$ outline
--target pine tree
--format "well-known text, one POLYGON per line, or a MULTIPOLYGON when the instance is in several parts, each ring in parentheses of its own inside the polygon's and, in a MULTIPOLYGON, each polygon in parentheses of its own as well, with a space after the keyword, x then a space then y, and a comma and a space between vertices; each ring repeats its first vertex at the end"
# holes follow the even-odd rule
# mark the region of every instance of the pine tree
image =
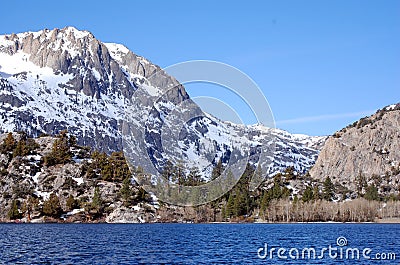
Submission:
POLYGON ((100 176, 104 179, 111 179, 111 175, 107 175, 106 172, 108 170, 104 170, 109 161, 108 160, 108 156, 104 152, 94 151, 91 156, 92 160, 92 162, 88 168, 87 173, 88 178, 97 178, 100 176))
POLYGON ((326 201, 331 201, 334 195, 335 189, 335 187, 329 176, 325 179, 325 180, 323 184, 323 199, 328 200, 326 201))
POLYGON ((295 170, 293 166, 288 167, 286 168, 284 173, 285 175, 286 180, 291 180, 296 178, 295 171, 295 170))
MULTIPOLYGON (((236 181, 235 177, 230 169, 229 171, 228 169, 227 175, 226 173, 226 177, 224 173, 224 179, 222 179, 221 183, 224 188, 225 189, 229 187, 233 187, 236 181)), ((226 193, 224 197, 227 199, 228 199, 229 195, 229 193, 226 193)))
POLYGON ((31 214, 34 209, 38 207, 39 203, 39 199, 31 196, 30 195, 26 201, 25 201, 21 210, 23 213, 27 215, 27 221, 30 222, 31 218, 31 214))
POLYGON ((257 167, 252 177, 252 184, 251 188, 250 186, 248 187, 252 190, 259 187, 253 185, 258 185, 258 184, 265 180, 265 176, 266 174, 263 170, 261 166, 261 163, 258 163, 257 167))
POLYGON ((296 205, 299 201, 299 199, 297 195, 295 195, 293 199, 293 204, 296 205))
POLYGON ((21 217, 21 215, 18 209, 17 201, 13 199, 12 204, 8 212, 8 216, 10 220, 20 219, 21 217))
POLYGON ((60 217, 62 210, 60 202, 58 197, 55 193, 51 193, 49 199, 43 202, 43 213, 44 215, 56 218, 60 217))
POLYGON ((102 212, 103 202, 101 196, 100 190, 99 187, 96 187, 94 191, 94 194, 92 200, 91 206, 92 210, 93 210, 97 213, 101 213, 102 212))
MULTIPOLYGON (((234 187, 229 193, 229 196, 227 201, 226 210, 226 215, 229 217, 233 217, 245 215, 248 215, 251 211, 254 205, 250 198, 250 192, 249 188, 250 180, 254 173, 254 168, 248 163, 244 172, 234 187)), ((231 181, 234 180, 233 174, 229 170, 227 178, 231 181)))
POLYGON ((25 149, 25 141, 20 140, 17 144, 15 150, 14 148, 13 157, 22 156, 26 155, 24 151, 25 149))
POLYGON ((316 201, 321 199, 321 197, 319 189, 317 185, 315 185, 313 189, 313 200, 316 201))
MULTIPOLYGON (((223 220, 226 220, 226 208, 224 205, 221 210, 221 215, 223 220)), ((214 220, 215 222, 215 217, 214 220)))
POLYGON ((168 159, 163 168, 162 175, 162 176, 168 183, 172 181, 174 170, 174 166, 170 160, 169 161, 168 159))
POLYGON ((179 162, 174 168, 172 180, 177 184, 178 184, 178 194, 179 194, 182 188, 180 187, 185 184, 186 180, 185 169, 185 167, 183 163, 179 162))
POLYGON ((131 202, 131 199, 133 195, 133 192, 130 186, 131 185, 131 181, 130 177, 128 177, 123 180, 122 186, 120 190, 120 194, 123 200, 123 202, 125 206, 129 206, 131 202))
POLYGON ((71 195, 69 195, 68 200, 67 198, 66 204, 68 211, 72 211, 74 209, 78 206, 76 201, 75 198, 71 195))
POLYGON ((265 213, 269 205, 270 201, 270 197, 268 192, 266 191, 264 191, 262 196, 261 199, 260 205, 260 209, 262 213, 265 213))
POLYGON ((308 202, 314 199, 313 188, 312 190, 311 186, 307 186, 303 194, 302 199, 303 202, 308 202))
POLYGON ((236 194, 234 202, 233 211, 234 216, 241 216, 248 215, 249 213, 250 207, 249 194, 245 193, 238 193, 240 194, 236 194))
POLYGON ((227 218, 229 218, 233 216, 234 215, 234 211, 235 197, 232 192, 231 192, 228 199, 226 206, 225 214, 227 218))
POLYGON ((53 144, 51 153, 44 157, 44 161, 47 166, 50 166, 58 164, 65 164, 71 161, 72 159, 72 154, 70 150, 71 145, 70 140, 67 134, 67 131, 62 131, 54 142, 53 144))
POLYGON ((32 139, 24 139, 24 138, 17 142, 17 144, 16 147, 13 152, 13 157, 21 156, 25 156, 31 154, 34 150, 38 148, 40 146, 32 139))
POLYGON ((130 170, 127 163, 126 162, 124 154, 120 151, 121 152, 114 152, 110 155, 109 160, 110 165, 111 163, 112 171, 112 181, 115 182, 120 182, 127 178, 127 177, 131 177, 130 170))
POLYGON ((215 180, 217 178, 222 174, 224 170, 223 166, 222 161, 223 160, 219 159, 217 164, 214 167, 212 171, 211 178, 211 180, 215 180))
POLYGON ((76 146, 77 142, 76 137, 72 135, 70 136, 69 136, 68 140, 68 144, 71 148, 72 147, 76 146))
POLYGON ((356 179, 356 183, 357 191, 358 196, 362 197, 363 195, 363 189, 367 187, 367 181, 364 175, 360 172, 357 177, 356 179))
POLYGON ((140 202, 146 202, 150 201, 149 194, 141 187, 140 186, 137 193, 136 200, 138 200, 140 202))
POLYGON ((202 181, 199 169, 196 167, 192 167, 190 170, 189 174, 186 181, 185 185, 192 186, 197 186, 201 184, 202 182, 202 181))
POLYGON ((374 200, 378 201, 379 200, 379 196, 378 189, 374 184, 372 184, 367 187, 366 192, 364 196, 364 198, 370 201, 374 200))
POLYGON ((15 148, 17 144, 17 143, 12 133, 8 133, 6 138, 4 139, 2 144, 0 146, 0 152, 4 154, 10 154, 15 148))
POLYGON ((113 170, 114 172, 113 167, 109 160, 106 160, 105 164, 102 166, 101 171, 101 176, 103 180, 108 181, 113 181, 114 177, 113 170))
MULTIPOLYGON (((212 171, 211 180, 216 180, 210 188, 209 196, 212 198, 218 197, 223 194, 222 193, 224 182, 226 179, 224 175, 223 176, 224 170, 221 159, 216 163, 218 164, 214 166, 212 171)), ((220 204, 222 201, 222 197, 219 198, 210 202, 209 204, 213 211, 213 221, 216 221, 217 211, 221 209, 221 215, 224 220, 226 215, 225 212, 225 207, 220 208, 220 204)))

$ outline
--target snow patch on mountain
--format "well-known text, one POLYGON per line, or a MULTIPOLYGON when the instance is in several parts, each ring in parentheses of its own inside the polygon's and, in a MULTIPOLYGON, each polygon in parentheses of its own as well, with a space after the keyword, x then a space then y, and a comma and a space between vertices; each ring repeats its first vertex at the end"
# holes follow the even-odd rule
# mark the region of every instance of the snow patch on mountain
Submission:
POLYGON ((175 154, 178 158, 188 162, 188 167, 199 167, 204 177, 210 176, 212 168, 220 159, 226 164, 234 148, 244 147, 241 153, 252 152, 252 157, 257 156, 257 148, 266 143, 271 144, 273 137, 276 143, 273 164, 274 171, 281 171, 290 165, 303 172, 313 165, 325 138, 289 133, 285 131, 259 125, 245 126, 222 121, 207 113, 184 124, 174 124, 174 115, 184 115, 196 110, 199 106, 191 105, 180 107, 182 102, 190 99, 183 87, 174 79, 143 57, 137 55, 121 44, 103 43, 95 39, 91 33, 70 27, 60 30, 43 30, 35 33, 31 32, 0 36, 0 132, 25 130, 33 136, 43 132, 53 134, 63 129, 67 129, 78 138, 78 142, 108 152, 121 149, 121 125, 128 114, 132 116, 132 125, 140 126, 146 140, 142 146, 133 148, 141 156, 149 155, 160 171, 163 164, 175 154), (171 144, 173 150, 166 150, 162 137, 163 129, 169 126, 177 135, 176 143, 171 144), (139 94, 151 103, 144 107, 130 110, 125 109, 126 103, 139 94), (26 52, 28 43, 34 51, 43 52, 43 56, 48 56, 47 61, 26 52), (147 155, 139 148, 146 149, 147 155), (153 76, 156 71, 159 75, 153 76))
POLYGON ((105 45, 108 49, 111 55, 116 61, 120 62, 122 61, 122 57, 128 54, 129 53, 129 49, 125 47, 125 46, 121 44, 111 43, 104 43, 105 45))

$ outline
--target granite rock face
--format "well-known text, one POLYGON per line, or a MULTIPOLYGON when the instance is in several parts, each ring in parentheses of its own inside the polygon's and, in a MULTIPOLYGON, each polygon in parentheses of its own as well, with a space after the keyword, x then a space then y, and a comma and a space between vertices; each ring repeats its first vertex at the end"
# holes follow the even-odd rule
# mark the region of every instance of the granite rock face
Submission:
POLYGON ((395 104, 378 111, 377 113, 369 117, 364 118, 357 122, 337 132, 326 140, 325 144, 320 153, 316 163, 310 172, 311 176, 318 179, 323 179, 329 176, 335 181, 353 190, 357 190, 359 179, 361 175, 369 184, 377 182, 378 186, 383 183, 389 188, 395 190, 399 188, 400 181, 400 104, 395 104))

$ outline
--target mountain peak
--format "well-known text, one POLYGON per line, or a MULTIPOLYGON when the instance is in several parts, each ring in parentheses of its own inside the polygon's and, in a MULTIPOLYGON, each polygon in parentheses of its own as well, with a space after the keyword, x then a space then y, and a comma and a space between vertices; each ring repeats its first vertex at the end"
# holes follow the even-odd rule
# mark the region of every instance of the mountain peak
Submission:
POLYGON ((47 30, 45 33, 53 38, 55 38, 53 36, 60 39, 65 37, 70 38, 77 39, 81 39, 85 37, 89 37, 89 39, 93 39, 94 37, 94 35, 90 32, 86 30, 80 30, 72 26, 68 26, 61 29, 56 28, 52 30, 47 30))
MULTIPOLYGON (((67 32, 72 32, 78 34, 92 34, 89 31, 85 30, 80 30, 73 26, 67 26, 62 29, 60 30, 67 32)), ((55 30, 57 29, 56 27, 55 30)))
POLYGON ((0 46, 9 46, 13 44, 13 42, 21 42, 26 38, 39 39, 41 43, 45 40, 49 40, 53 41, 57 39, 66 39, 70 38, 75 39, 81 39, 85 37, 94 38, 94 35, 90 32, 86 30, 80 30, 72 26, 68 26, 61 29, 57 28, 51 29, 45 29, 37 31, 31 31, 19 33, 15 33, 0 35, 0 46))
MULTIPOLYGON (((79 144, 86 145, 106 152, 110 152, 122 149, 121 127, 125 118, 126 104, 137 95, 145 97, 144 105, 132 111, 132 123, 140 129, 136 132, 143 136, 132 151, 141 159, 149 157, 157 168, 161 169, 167 159, 172 158, 161 140, 162 130, 170 127, 174 130, 181 130, 179 126, 166 117, 175 110, 184 113, 187 109, 176 108, 184 101, 190 99, 184 88, 177 80, 143 57, 136 55, 122 44, 104 43, 98 40, 88 31, 83 31, 70 26, 65 28, 7 35, 0 37, 0 132, 23 131, 34 137, 42 133, 55 134, 65 129, 75 135, 79 144), (161 95, 164 100, 153 100, 161 95)), ((233 124, 229 126, 211 115, 206 115, 192 120, 178 134, 180 148, 176 150, 179 156, 193 161, 190 166, 197 166, 206 170, 211 170, 211 165, 220 159, 226 163, 234 149, 232 142, 239 146, 244 142, 252 145, 251 161, 257 161, 261 144, 267 141, 272 134, 277 140, 277 154, 281 157, 274 162, 273 170, 278 171, 290 166, 295 166, 296 170, 305 171, 312 166, 319 151, 315 144, 319 139, 309 137, 297 137, 257 125, 252 128, 233 124)), ((192 104, 190 110, 197 114, 196 105, 192 104)))

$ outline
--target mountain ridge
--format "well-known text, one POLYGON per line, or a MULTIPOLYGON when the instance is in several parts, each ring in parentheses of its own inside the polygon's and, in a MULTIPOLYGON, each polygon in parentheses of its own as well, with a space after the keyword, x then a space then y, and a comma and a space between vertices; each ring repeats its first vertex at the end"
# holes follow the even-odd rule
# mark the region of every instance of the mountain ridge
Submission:
MULTIPOLYGON (((140 87, 151 98, 164 97, 164 102, 156 102, 147 109, 134 110, 135 120, 146 127, 142 136, 146 142, 136 148, 136 152, 149 157, 160 171, 168 158, 163 149, 161 138, 161 127, 165 121, 161 118, 169 115, 181 102, 191 99, 184 88, 178 81, 144 58, 135 54, 121 44, 103 43, 95 38, 90 32, 78 30, 70 26, 63 29, 45 30, 0 36, 0 83, 1 87, 0 102, 0 132, 25 131, 32 136, 37 136, 43 133, 56 134, 66 129, 76 136, 79 144, 92 147, 108 152, 122 150, 121 133, 125 112, 124 107, 140 87), (149 124, 147 115, 153 117, 155 122, 149 124)), ((228 143, 219 143, 210 129, 221 132, 225 130, 224 135, 231 137, 232 133, 237 134, 233 141, 240 142, 242 137, 264 138, 272 134, 278 141, 275 164, 271 174, 292 165, 299 171, 305 172, 312 166, 318 154, 321 145, 308 145, 307 142, 324 142, 324 137, 293 136, 281 130, 250 126, 243 128, 223 122, 210 115, 206 115, 184 126, 182 134, 190 137, 180 140, 180 153, 185 159, 192 155, 193 161, 216 152, 215 158, 198 165, 205 167, 204 171, 210 173, 209 169, 221 159, 227 161, 232 150, 228 143), (203 152, 188 153, 198 141, 209 148, 203 152), (208 138, 203 136, 208 133, 208 138)), ((199 106, 192 104, 191 111, 200 112, 199 106)), ((255 149, 260 143, 252 140, 255 149)))

